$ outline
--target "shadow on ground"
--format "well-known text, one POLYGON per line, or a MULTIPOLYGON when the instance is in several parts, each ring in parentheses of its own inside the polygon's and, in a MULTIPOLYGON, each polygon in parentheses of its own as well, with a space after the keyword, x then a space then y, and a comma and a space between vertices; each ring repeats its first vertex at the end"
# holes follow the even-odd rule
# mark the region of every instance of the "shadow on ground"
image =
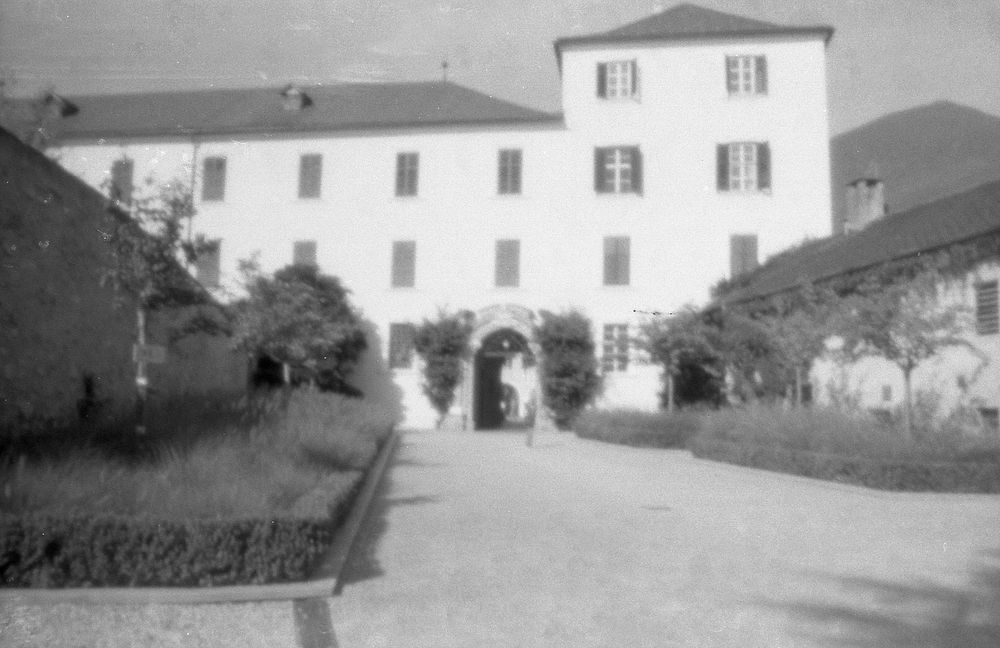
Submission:
POLYGON ((953 588, 927 582, 901 583, 854 577, 844 578, 831 577, 851 598, 852 603, 840 604, 803 601, 788 603, 771 601, 766 606, 786 609, 793 624, 805 623, 816 631, 809 632, 810 637, 825 646, 876 646, 883 648, 1000 648, 1000 549, 984 554, 980 565, 973 570, 966 586, 962 588, 953 588))
MULTIPOLYGON (((397 495, 394 486, 393 473, 397 468, 416 467, 428 467, 428 465, 400 456, 405 450, 405 439, 393 452, 389 465, 375 494, 370 508, 360 528, 356 539, 347 558, 338 586, 338 591, 352 584, 382 576, 384 572, 378 560, 378 552, 379 546, 388 529, 388 516, 392 507, 423 505, 435 502, 435 498, 422 495, 402 497, 397 495)), ((444 464, 429 464, 431 467, 444 464)))

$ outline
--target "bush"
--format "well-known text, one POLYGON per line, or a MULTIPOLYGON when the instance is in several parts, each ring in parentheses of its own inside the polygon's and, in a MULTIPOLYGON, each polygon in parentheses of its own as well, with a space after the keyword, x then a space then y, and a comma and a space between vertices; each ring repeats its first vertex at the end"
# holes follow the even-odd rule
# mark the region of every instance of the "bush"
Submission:
POLYGON ((694 456, 740 465, 887 490, 984 493, 1000 493, 1000 460, 944 461, 911 460, 835 455, 767 445, 721 440, 695 439, 692 444, 694 456))
POLYGON ((579 437, 637 447, 670 448, 685 448, 690 440, 697 432, 700 426, 700 417, 694 412, 677 412, 670 414, 665 412, 653 413, 634 410, 587 410, 580 414, 574 425, 574 430, 579 437))
POLYGON ((469 338, 472 332, 471 319, 467 312, 452 316, 442 312, 436 321, 425 320, 415 333, 414 340, 415 349, 424 361, 424 380, 423 389, 435 409, 441 417, 447 414, 454 400, 455 391, 461 380, 461 361, 469 352, 469 338))
POLYGON ((598 371, 590 320, 574 310, 566 314, 557 314, 541 311, 541 324, 534 331, 541 349, 540 379, 544 404, 552 413, 556 425, 561 429, 567 429, 584 407, 593 401, 602 386, 598 371))

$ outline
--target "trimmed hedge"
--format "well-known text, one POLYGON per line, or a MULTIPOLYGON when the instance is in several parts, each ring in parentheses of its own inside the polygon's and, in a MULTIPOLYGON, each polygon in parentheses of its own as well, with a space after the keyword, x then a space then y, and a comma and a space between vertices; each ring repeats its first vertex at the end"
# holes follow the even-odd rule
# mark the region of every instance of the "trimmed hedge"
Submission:
POLYGON ((893 491, 922 491, 968 493, 1000 493, 1000 461, 929 461, 894 459, 877 459, 829 454, 764 445, 695 438, 690 445, 693 454, 697 457, 757 468, 893 491))
POLYGON ((362 482, 362 471, 332 474, 297 502, 289 516, 272 519, 200 519, 184 521, 114 516, 64 518, 51 516, 5 516, 0 519, 0 587, 48 587, 215 586, 303 581, 332 542, 334 532, 362 482))
POLYGON ((673 414, 662 412, 656 413, 631 410, 591 410, 581 413, 573 426, 578 437, 636 447, 669 448, 686 448, 690 439, 696 435, 700 426, 700 418, 696 413, 678 412, 673 414))

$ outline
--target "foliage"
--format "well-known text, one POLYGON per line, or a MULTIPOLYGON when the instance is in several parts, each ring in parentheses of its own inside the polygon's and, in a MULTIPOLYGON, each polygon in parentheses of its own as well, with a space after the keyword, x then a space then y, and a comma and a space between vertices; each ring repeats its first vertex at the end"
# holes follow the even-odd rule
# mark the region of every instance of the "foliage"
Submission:
POLYGON ((263 276, 253 262, 243 266, 247 296, 236 304, 236 341, 241 347, 254 354, 267 356, 278 362, 289 364, 316 384, 334 386, 345 382, 367 346, 363 323, 348 297, 349 291, 342 286, 338 278, 322 274, 314 265, 291 265, 279 270, 271 277, 263 276))
POLYGON ((715 320, 716 328, 712 331, 711 342, 717 354, 724 362, 732 382, 732 395, 744 402, 751 402, 764 397, 783 395, 785 362, 780 342, 764 323, 738 311, 726 311, 717 315, 715 320))
POLYGON ((860 287, 857 293, 848 298, 846 316, 842 318, 838 330, 843 341, 840 353, 849 361, 868 356, 881 357, 895 364, 903 372, 905 388, 906 430, 911 434, 913 429, 911 380, 913 371, 922 363, 946 347, 969 344, 960 337, 965 325, 966 309, 957 305, 945 305, 938 297, 938 288, 942 283, 942 277, 934 272, 925 272, 908 281, 886 285, 870 282, 860 287))
POLYGON ((685 448, 689 440, 695 436, 700 426, 700 416, 694 412, 657 413, 623 409, 613 410, 603 410, 589 409, 579 415, 574 424, 575 434, 584 438, 637 447, 670 448, 685 448))
POLYGON ((562 429, 568 428, 583 408, 592 402, 599 392, 601 385, 590 321, 576 310, 561 314, 541 311, 541 322, 535 329, 534 333, 541 350, 541 360, 539 376, 544 404, 552 413, 556 425, 562 429))
POLYGON ((701 314, 691 308, 687 308, 668 318, 658 318, 644 325, 638 342, 650 355, 653 359, 663 365, 666 384, 664 391, 667 411, 672 412, 677 401, 676 384, 686 367, 697 366, 707 375, 717 380, 721 379, 721 359, 712 343, 712 333, 701 314))
POLYGON ((462 359, 469 355, 469 341, 472 331, 472 314, 467 312, 452 314, 442 311, 435 320, 424 320, 415 332, 414 343, 415 350, 422 357, 424 378, 423 389, 431 403, 442 419, 446 415, 454 401, 456 389, 460 383, 462 376, 462 359))

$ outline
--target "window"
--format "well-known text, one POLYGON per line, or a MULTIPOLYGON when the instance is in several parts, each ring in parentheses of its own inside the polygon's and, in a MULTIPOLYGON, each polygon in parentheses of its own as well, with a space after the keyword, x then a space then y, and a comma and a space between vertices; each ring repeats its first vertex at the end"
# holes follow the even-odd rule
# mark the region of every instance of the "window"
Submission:
POLYGON ((499 287, 517 287, 519 283, 519 272, 520 240, 497 240, 496 248, 495 285, 499 287))
POLYGON ((988 431, 994 433, 1000 433, 1000 410, 997 408, 979 408, 978 412, 982 420, 984 428, 988 431))
POLYGON ((630 237, 613 236, 604 238, 604 285, 628 285, 630 281, 630 237))
POLYGON ((225 189, 226 163, 226 158, 222 157, 205 157, 203 164, 203 174, 202 201, 224 201, 225 189))
POLYGON ((600 193, 642 193, 642 157, 638 147, 607 147, 605 148, 595 148, 595 192, 600 193))
POLYGON ((391 283, 392 287, 415 287, 415 263, 416 245, 415 241, 396 241, 393 243, 392 258, 391 283))
POLYGON ((766 56, 726 56, 726 81, 728 93, 732 95, 758 95, 767 94, 767 69, 766 56))
POLYGON ((758 266, 758 239, 756 235, 752 234, 740 234, 730 236, 730 277, 734 278, 755 270, 758 266))
POLYGON ((628 326, 622 323, 605 324, 603 328, 603 343, 602 368, 604 372, 619 371, 627 371, 629 358, 629 349, 628 326))
POLYGON ((412 367, 414 350, 415 328, 411 323, 391 323, 389 333, 389 368, 394 369, 406 369, 412 367))
POLYGON ((133 191, 133 183, 134 163, 132 159, 124 157, 113 162, 111 169, 110 199, 126 205, 131 204, 133 191))
POLYGON ((717 144, 717 185, 719 191, 744 192, 771 191, 771 159, 769 143, 741 142, 717 144))
POLYGON ((304 241, 297 241, 293 243, 293 265, 300 265, 317 266, 317 244, 315 240, 308 240, 304 241))
POLYGON ((515 149, 500 150, 499 154, 498 173, 498 194, 521 194, 521 176, 522 154, 521 150, 515 149))
POLYGON ((319 154, 305 154, 300 157, 298 198, 319 198, 321 194, 322 162, 322 156, 319 154))
POLYGON ((396 196, 417 196, 419 153, 399 153, 397 157, 396 180, 396 196))
POLYGON ((980 335, 990 335, 1000 333, 1000 307, 998 307, 998 280, 979 283, 975 284, 975 294, 976 332, 980 335))
POLYGON ((638 79, 638 69, 636 60, 627 60, 601 63, 597 64, 597 96, 606 99, 623 99, 637 97, 639 92, 638 79))
POLYGON ((195 267, 196 279, 204 286, 208 288, 218 287, 220 284, 220 273, 221 241, 216 241, 214 245, 205 250, 199 252, 195 261, 195 267))

